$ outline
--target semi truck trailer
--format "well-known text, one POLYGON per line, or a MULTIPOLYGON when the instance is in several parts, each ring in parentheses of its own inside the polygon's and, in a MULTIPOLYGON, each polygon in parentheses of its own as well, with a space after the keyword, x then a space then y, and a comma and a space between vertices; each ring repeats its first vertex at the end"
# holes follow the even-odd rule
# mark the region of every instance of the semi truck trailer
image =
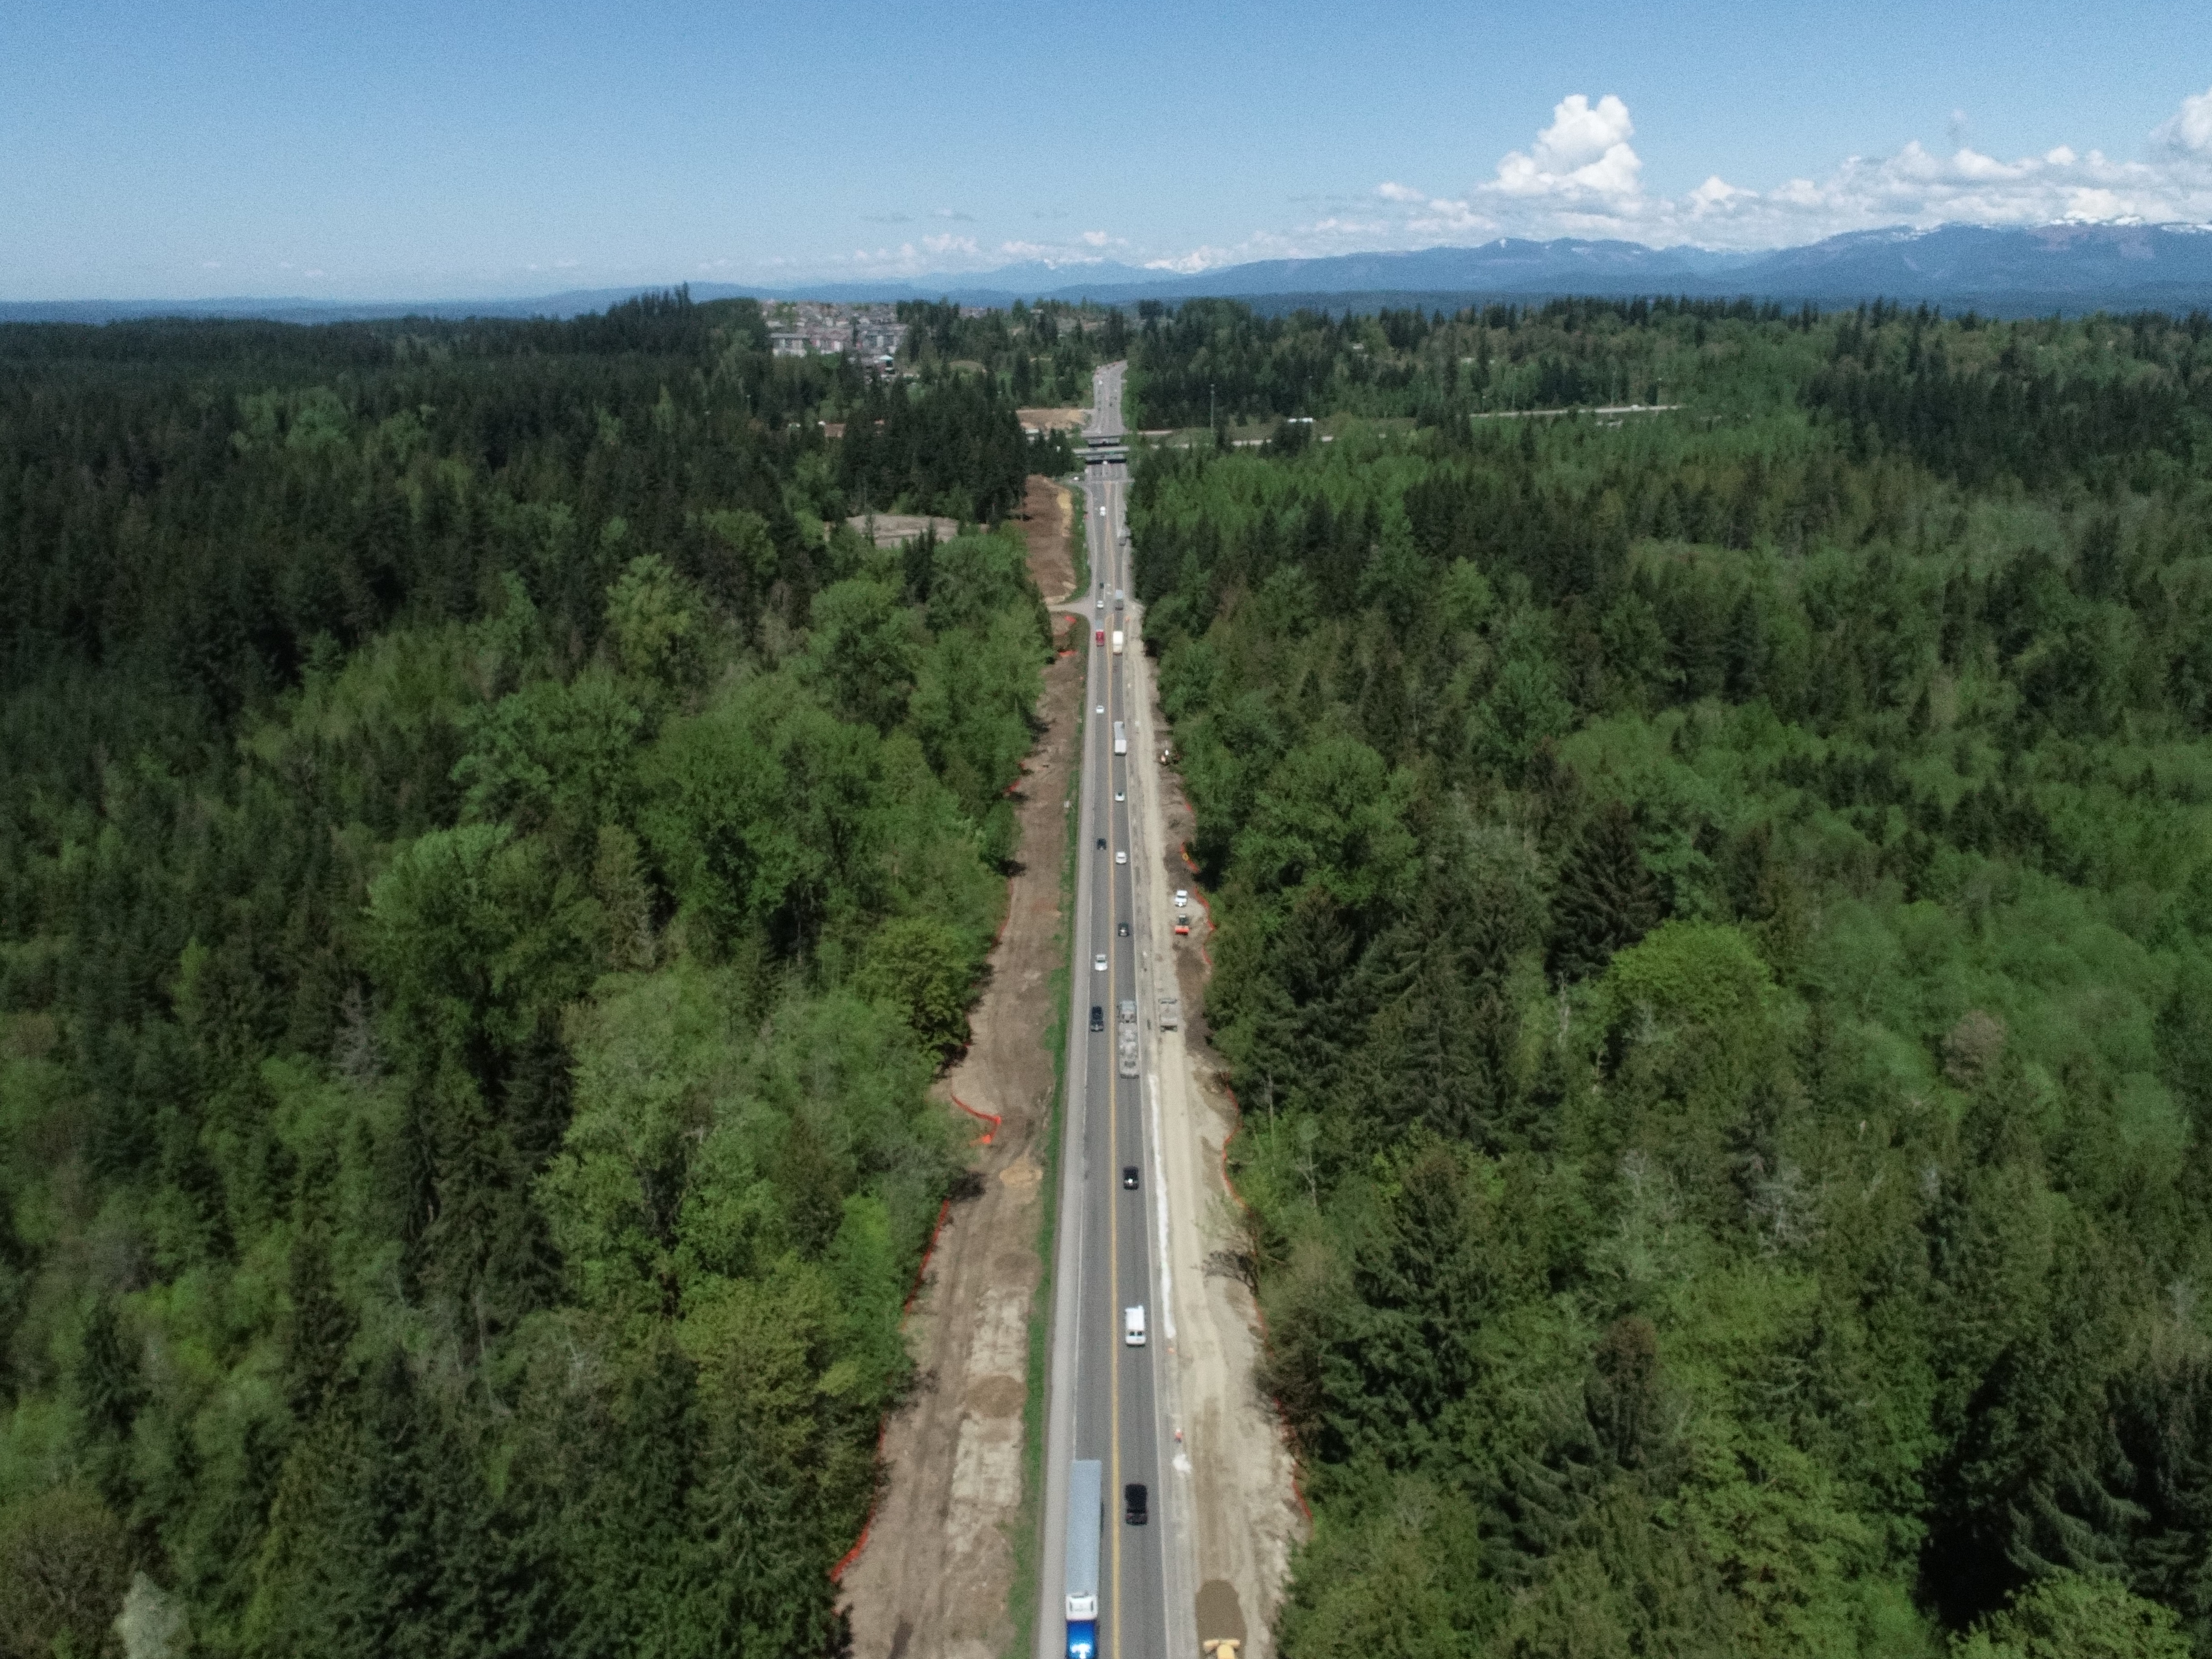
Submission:
POLYGON ((1096 1659, 1098 1649, 1100 1544, 1103 1522, 1102 1463, 1092 1459, 1073 1462, 1069 1486, 1065 1563, 1066 1659, 1096 1659))

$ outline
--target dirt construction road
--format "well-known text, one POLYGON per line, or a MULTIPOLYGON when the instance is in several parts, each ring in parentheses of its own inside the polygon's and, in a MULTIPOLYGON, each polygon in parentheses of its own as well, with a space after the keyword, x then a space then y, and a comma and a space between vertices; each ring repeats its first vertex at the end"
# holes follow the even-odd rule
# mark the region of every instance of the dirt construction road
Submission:
MULTIPOLYGON (((991 1138, 975 1148, 975 1193, 951 1207, 905 1331, 922 1377, 911 1402, 886 1425, 882 1449, 884 1480, 866 1543, 841 1580, 857 1659, 997 1659, 1012 1640, 1009 1600, 1015 1569, 1012 1532, 1020 1513, 1030 1310, 1042 1279, 1038 1244, 1046 1129, 1054 1080, 1048 1035, 1057 1005, 1052 976, 1063 960, 1060 886, 1084 660, 1081 654, 1058 657, 1048 670, 1039 713, 1047 728, 1026 762, 1018 793, 1021 835, 1005 928, 991 957, 988 989, 972 1013, 970 1048, 938 1085, 946 1108, 969 1133, 991 1138)), ((1032 477, 1025 505, 1032 573, 1048 600, 1063 598, 1074 580, 1067 542, 1073 514, 1064 489, 1032 477)))

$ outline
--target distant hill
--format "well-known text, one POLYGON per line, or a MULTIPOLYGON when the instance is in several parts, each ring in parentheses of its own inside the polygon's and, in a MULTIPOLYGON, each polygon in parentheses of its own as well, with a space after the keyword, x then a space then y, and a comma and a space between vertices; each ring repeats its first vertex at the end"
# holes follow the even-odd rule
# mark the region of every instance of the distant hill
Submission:
POLYGON ((1477 246, 1255 263, 1119 289, 1087 284, 1084 291, 1095 299, 1292 296, 1317 304, 1358 300, 1358 308, 1395 301, 1549 297, 1566 294, 1626 296, 1662 293, 1846 305, 1876 297, 2004 313, 2141 308, 2183 309, 2212 306, 2212 228, 2061 224, 2020 229, 1948 225, 1927 231, 1897 228, 1847 234, 1806 246, 1767 252, 1729 253, 1686 247, 1656 249, 1626 241, 1500 240, 1477 246))
MULTIPOLYGON (((1878 298, 2013 315, 2108 310, 2212 308, 2212 226, 2065 224, 2008 228, 1948 225, 1924 231, 1901 228, 1845 234, 1806 246, 1759 252, 1651 247, 1626 240, 1501 239, 1478 246, 1255 262, 1187 275, 1104 261, 1074 266, 1030 262, 981 273, 878 282, 833 282, 781 289, 694 283, 695 298, 820 299, 860 303, 942 298, 970 304, 1006 305, 1017 298, 1087 299, 1109 305, 1212 296, 1249 299, 1270 312, 1300 304, 1363 311, 1390 304, 1447 307, 1485 300, 1528 300, 1568 295, 1748 296, 1832 307, 1878 298)), ((647 289, 645 286, 572 291, 532 299, 352 303, 296 298, 155 301, 0 302, 0 321, 99 322, 161 315, 250 317, 296 322, 417 316, 565 317, 602 309, 647 289)))

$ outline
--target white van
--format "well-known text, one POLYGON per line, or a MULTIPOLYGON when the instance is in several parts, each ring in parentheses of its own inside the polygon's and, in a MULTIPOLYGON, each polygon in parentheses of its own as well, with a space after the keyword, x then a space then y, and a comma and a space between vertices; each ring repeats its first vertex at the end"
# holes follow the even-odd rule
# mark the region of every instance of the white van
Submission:
POLYGON ((1142 1305, 1124 1308, 1124 1341, 1126 1346, 1140 1346, 1146 1345, 1146 1310, 1142 1305))

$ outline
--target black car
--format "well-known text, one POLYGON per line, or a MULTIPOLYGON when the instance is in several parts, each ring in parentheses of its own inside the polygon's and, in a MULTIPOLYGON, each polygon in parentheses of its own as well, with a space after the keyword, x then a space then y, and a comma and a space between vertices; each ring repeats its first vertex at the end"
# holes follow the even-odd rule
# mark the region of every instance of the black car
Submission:
POLYGON ((1121 1184, 1124 1189, 1133 1190, 1137 1189, 1139 1184, 1139 1169, 1138 1165, 1122 1166, 1121 1176, 1121 1184))
POLYGON ((1090 1030, 1094 1032, 1103 1031, 1104 1026, 1103 1006, 1098 1005, 1093 1005, 1091 1010, 1090 1019, 1090 1030))
POLYGON ((1128 937, 1130 933, 1130 927, 1127 921, 1124 921, 1117 923, 1117 937, 1128 937))
POLYGON ((1103 836, 1099 836, 1097 841, 1097 848, 1100 850, 1103 850, 1108 843, 1103 836))
POLYGON ((1134 1526, 1144 1526, 1148 1521, 1148 1492, 1146 1486, 1141 1483, 1131 1483, 1125 1486, 1125 1509, 1127 1523, 1134 1526))

